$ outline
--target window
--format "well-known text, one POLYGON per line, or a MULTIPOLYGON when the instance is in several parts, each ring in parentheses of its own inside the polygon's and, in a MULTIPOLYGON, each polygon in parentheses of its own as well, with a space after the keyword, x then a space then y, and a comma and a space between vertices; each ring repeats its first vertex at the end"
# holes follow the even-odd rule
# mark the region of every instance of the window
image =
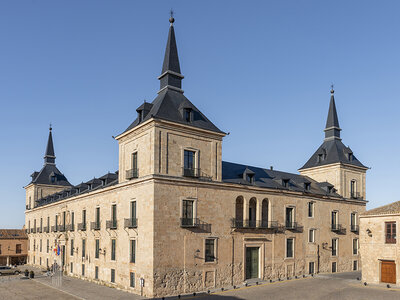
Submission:
POLYGON ((293 258, 294 256, 294 239, 292 238, 288 238, 286 241, 286 257, 289 258, 293 258))
POLYGON ((348 160, 351 161, 352 161, 354 156, 353 157, 353 153, 349 152, 351 153, 348 153, 348 160))
POLYGON ((386 234, 386 243, 389 244, 396 244, 396 222, 385 222, 386 234))
POLYGON ((187 122, 191 122, 192 118, 192 112, 191 108, 185 108, 184 111, 184 120, 187 122))
MULTIPOLYGON (((20 254, 22 251, 22 245, 20 244, 16 244, 16 254, 20 254)), ((0 249, 0 255, 1 253, 1 247, 0 249)))
POLYGON ((317 230, 313 229, 310 229, 309 232, 309 243, 315 243, 315 231, 317 230))
POLYGON ((188 150, 184 150, 184 169, 189 170, 193 170, 195 167, 195 152, 193 151, 188 150))
POLYGON ((95 258, 97 258, 98 260, 99 256, 100 246, 99 244, 100 240, 98 239, 96 239, 95 242, 95 258))
POLYGON ((308 202, 308 216, 309 218, 313 218, 314 216, 314 202, 308 202))
POLYGON ((117 227, 117 206, 118 205, 114 204, 113 203, 111 211, 111 215, 112 227, 115 228, 117 227))
POLYGON ((82 276, 85 276, 85 264, 82 264, 82 273, 81 271, 82 276))
POLYGON ((55 230, 58 231, 58 215, 56 215, 55 218, 55 230))
POLYGON ((100 227, 100 207, 96 207, 96 215, 95 219, 96 217, 95 221, 96 229, 99 229, 100 227))
POLYGON ((63 222, 62 220, 63 224, 63 230, 65 230, 66 220, 66 213, 64 210, 63 215, 63 222))
POLYGON ((183 200, 182 203, 182 225, 193 225, 193 211, 194 201, 192 200, 183 200))
POLYGON ((358 262, 359 261, 355 260, 353 262, 353 271, 357 271, 358 269, 358 262))
POLYGON ((304 184, 304 188, 306 191, 310 191, 311 189, 311 183, 309 182, 305 182, 304 184))
POLYGON ((111 269, 111 282, 114 283, 115 283, 115 269, 111 269))
POLYGON ((135 263, 136 253, 136 240, 130 240, 130 263, 135 263))
POLYGON ((85 231, 86 227, 86 210, 83 210, 82 213, 82 218, 83 228, 85 231))
POLYGON ((286 227, 288 228, 292 228, 294 224, 293 225, 294 219, 294 208, 292 207, 286 207, 286 227))
POLYGON ((130 204, 130 212, 131 224, 132 226, 136 225, 136 201, 131 201, 130 204))
POLYGON ((74 254, 74 241, 75 240, 71 239, 70 244, 70 256, 73 256, 74 254))
MULTIPOLYGON (((71 261, 70 266, 70 273, 73 273, 73 264, 71 261)), ((47 264, 48 264, 48 263, 47 262, 47 264)))
POLYGON ((50 227, 50 217, 47 217, 47 229, 49 233, 50 227))
POLYGON ((351 224, 351 231, 358 231, 357 228, 357 215, 354 211, 352 214, 351 212, 350 226, 351 224))
POLYGON ((99 273, 99 267, 97 266, 95 266, 95 279, 98 280, 98 279, 99 275, 98 277, 99 273))
POLYGON ((205 262, 214 262, 215 260, 215 239, 206 239, 205 242, 205 262))
POLYGON ((70 221, 71 225, 71 229, 73 232, 74 228, 74 222, 75 224, 74 219, 74 212, 71 212, 71 223, 70 221))
POLYGON ((332 256, 337 256, 338 241, 339 240, 335 238, 333 239, 332 240, 332 244, 331 248, 332 252, 332 256))
POLYGON ((350 189, 351 197, 353 198, 357 198, 356 191, 356 182, 355 180, 351 180, 350 185, 350 189))
POLYGON ((282 186, 287 188, 288 186, 289 188, 289 179, 282 179, 282 186))
POLYGON ((117 240, 113 239, 111 241, 111 260, 115 261, 116 259, 116 241, 117 240))
POLYGON ((315 272, 315 263, 313 262, 309 262, 309 274, 314 274, 315 272))
POLYGON ((39 244, 40 246, 39 251, 42 252, 42 240, 41 238, 39 244))
POLYGON ((133 153, 132 154, 132 168, 133 170, 137 170, 137 154, 139 153, 135 152, 133 153))
POLYGON ((82 257, 84 258, 86 255, 86 241, 84 238, 82 241, 82 257))
POLYGON ((40 232, 42 232, 43 228, 43 220, 44 219, 40 218, 40 232))
POLYGON ((247 173, 246 176, 246 181, 250 183, 254 183, 254 174, 247 173))
POLYGON ((358 239, 353 239, 353 255, 357 255, 358 253, 358 239))
POLYGON ((135 273, 131 272, 130 273, 130 287, 134 288, 135 286, 135 273))
POLYGON ((46 252, 49 253, 49 241, 47 238, 46 252))
POLYGON ((336 262, 332 262, 332 273, 336 273, 337 271, 337 263, 336 262))
POLYGON ((338 212, 336 211, 332 211, 331 216, 331 226, 332 230, 337 230, 338 228, 338 212))

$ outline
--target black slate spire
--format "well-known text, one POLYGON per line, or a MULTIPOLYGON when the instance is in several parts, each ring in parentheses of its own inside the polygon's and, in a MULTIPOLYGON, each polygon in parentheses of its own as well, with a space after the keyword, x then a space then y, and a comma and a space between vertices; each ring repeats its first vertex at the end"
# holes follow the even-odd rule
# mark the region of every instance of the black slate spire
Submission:
POLYGON ((325 140, 336 139, 340 139, 340 132, 341 130, 339 124, 336 108, 335 103, 333 85, 331 91, 331 96, 329 110, 326 124, 325 133, 325 140))
POLYGON ((44 159, 45 166, 47 164, 55 164, 55 156, 53 143, 52 134, 52 129, 51 124, 49 130, 49 135, 44 159))
POLYGON ((158 78, 160 81, 160 92, 167 88, 175 90, 183 93, 183 90, 181 88, 181 82, 184 77, 181 73, 176 42, 174 29, 173 24, 175 19, 171 16, 170 20, 170 25, 167 44, 166 47, 163 65, 161 74, 158 78))

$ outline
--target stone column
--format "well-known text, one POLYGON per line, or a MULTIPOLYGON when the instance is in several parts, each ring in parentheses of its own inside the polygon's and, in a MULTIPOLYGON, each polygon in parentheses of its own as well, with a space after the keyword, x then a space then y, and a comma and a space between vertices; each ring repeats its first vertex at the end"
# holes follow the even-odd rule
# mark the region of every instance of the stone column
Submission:
POLYGON ((256 225, 257 227, 261 227, 262 223, 261 225, 262 217, 262 199, 261 201, 258 197, 257 199, 256 206, 256 225))
POLYGON ((243 226, 248 226, 249 216, 249 200, 243 197, 243 226))

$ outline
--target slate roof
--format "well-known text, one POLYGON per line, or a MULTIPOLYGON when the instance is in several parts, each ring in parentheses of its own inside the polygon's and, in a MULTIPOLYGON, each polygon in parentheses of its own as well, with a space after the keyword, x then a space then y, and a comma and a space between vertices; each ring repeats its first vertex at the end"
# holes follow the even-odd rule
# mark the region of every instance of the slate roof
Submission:
POLYGON ((325 131, 325 138, 323 143, 305 164, 300 170, 321 166, 330 164, 339 163, 356 166, 367 169, 356 157, 350 147, 345 146, 342 141, 340 137, 340 130, 339 123, 336 108, 334 96, 334 92, 335 91, 331 90, 331 96, 328 114, 325 131))
POLYGON ((380 215, 395 214, 399 213, 400 215, 400 201, 398 201, 393 203, 379 207, 369 210, 362 214, 362 216, 375 215, 380 215))
POLYGON ((319 195, 328 195, 338 197, 342 197, 333 190, 329 194, 329 189, 326 187, 332 187, 334 186, 327 182, 318 182, 306 176, 274 170, 228 162, 224 161, 222 163, 222 182, 231 183, 275 189, 280 190, 302 192, 319 195), (254 182, 252 183, 246 180, 245 174, 249 173, 254 175, 254 182), (306 184, 311 184, 308 191, 306 187, 306 184), (284 181, 287 181, 287 186, 284 185, 284 181))
POLYGON ((28 239, 28 237, 24 229, 0 229, 0 240, 3 239, 28 239))
POLYGON ((94 178, 86 182, 83 182, 77 185, 68 187, 64 190, 47 196, 37 200, 36 203, 36 207, 42 206, 63 200, 68 198, 87 193, 93 191, 102 189, 111 186, 118 184, 118 171, 114 173, 108 173, 98 178, 94 178), (89 189, 89 185, 92 187, 89 189))
POLYGON ((135 127, 139 124, 152 118, 157 119, 161 119, 170 121, 219 133, 225 133, 220 130, 185 97, 181 88, 181 82, 183 78, 180 67, 173 24, 173 18, 170 26, 161 75, 159 76, 160 84, 160 90, 157 97, 150 103, 145 103, 137 108, 138 116, 123 133, 128 131, 135 127), (191 109, 192 117, 189 122, 184 119, 184 108, 191 109))
POLYGON ((36 172, 38 171, 33 172, 31 176, 32 178, 31 183, 40 184, 52 185, 63 186, 71 186, 66 177, 59 170, 56 166, 55 161, 55 155, 53 142, 52 135, 52 128, 50 127, 49 131, 49 135, 44 158, 44 165, 40 172, 36 172))

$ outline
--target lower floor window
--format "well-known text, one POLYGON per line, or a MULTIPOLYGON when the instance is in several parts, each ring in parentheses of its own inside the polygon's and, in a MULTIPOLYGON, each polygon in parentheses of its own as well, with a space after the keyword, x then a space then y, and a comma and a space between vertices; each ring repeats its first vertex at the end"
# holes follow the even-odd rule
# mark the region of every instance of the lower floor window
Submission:
POLYGON ((315 269, 315 263, 313 262, 309 262, 309 274, 314 274, 315 272, 314 267, 315 269))
POLYGON ((336 273, 337 271, 337 263, 336 262, 332 262, 332 273, 336 273))
POLYGON ((42 258, 40 256, 39 263, 41 266, 41 260, 42 258))
POLYGON ((130 273, 130 287, 135 287, 135 273, 131 272, 130 273))
POLYGON ((354 271, 358 270, 358 261, 356 260, 354 261, 353 262, 353 269, 354 271))
POLYGON ((70 273, 73 273, 73 263, 70 263, 70 273))
POLYGON ((288 238, 286 241, 286 257, 289 258, 293 258, 294 254, 294 239, 292 238, 288 238))
POLYGON ((85 264, 82 264, 82 276, 85 276, 85 264))
POLYGON ((111 282, 114 283, 115 283, 115 269, 111 269, 111 282))
POLYGON ((98 278, 99 273, 98 275, 99 271, 99 270, 98 266, 95 266, 95 279, 99 279, 98 278))
POLYGON ((205 261, 208 262, 214 262, 215 260, 215 239, 206 239, 205 244, 205 261))

